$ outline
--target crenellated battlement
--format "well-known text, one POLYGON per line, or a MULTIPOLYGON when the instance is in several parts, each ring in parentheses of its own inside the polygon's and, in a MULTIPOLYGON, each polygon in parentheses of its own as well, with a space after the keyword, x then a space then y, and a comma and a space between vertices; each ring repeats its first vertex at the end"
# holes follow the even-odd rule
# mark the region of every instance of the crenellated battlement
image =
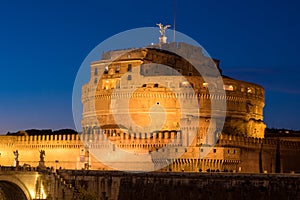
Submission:
POLYGON ((279 138, 280 137, 270 138, 265 138, 245 137, 237 135, 231 135, 221 134, 218 143, 219 146, 227 146, 238 147, 253 148, 258 149, 262 147, 267 148, 276 148, 279 142, 280 147, 286 149, 299 149, 300 151, 300 141, 287 140, 279 138))
POLYGON ((16 142, 34 142, 38 143, 43 141, 47 142, 48 141, 65 141, 80 140, 78 134, 59 134, 61 135, 56 134, 52 134, 46 135, 47 134, 44 134, 40 135, 34 135, 16 136, 16 142))

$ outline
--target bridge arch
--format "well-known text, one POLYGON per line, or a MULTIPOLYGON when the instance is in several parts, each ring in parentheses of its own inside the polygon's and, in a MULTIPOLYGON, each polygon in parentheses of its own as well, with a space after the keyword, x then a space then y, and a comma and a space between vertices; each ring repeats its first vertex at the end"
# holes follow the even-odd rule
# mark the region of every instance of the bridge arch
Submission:
POLYGON ((32 198, 29 191, 22 181, 20 180, 16 177, 12 176, 7 176, 4 175, 0 176, 0 197, 4 197, 5 200, 32 200, 32 198))

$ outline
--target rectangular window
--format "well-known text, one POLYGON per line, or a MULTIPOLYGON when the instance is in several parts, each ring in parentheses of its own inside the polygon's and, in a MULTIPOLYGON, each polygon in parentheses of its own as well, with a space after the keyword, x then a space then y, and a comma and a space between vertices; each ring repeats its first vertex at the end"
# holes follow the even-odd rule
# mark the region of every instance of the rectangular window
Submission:
POLYGON ((132 80, 132 76, 130 75, 128 75, 127 78, 127 80, 132 80))
POLYGON ((213 149, 213 152, 216 153, 216 149, 213 149))
POLYGON ((247 88, 247 92, 249 93, 253 93, 254 91, 254 89, 252 88, 247 88))
POLYGON ((119 73, 120 70, 120 66, 118 64, 116 67, 116 73, 119 73))
POLYGON ((95 68, 95 70, 94 75, 98 75, 98 68, 95 68))
POLYGON ((128 64, 128 72, 132 72, 132 64, 128 64))
POLYGON ((234 89, 235 88, 231 85, 225 85, 223 86, 224 90, 230 91, 233 91, 234 89))
POLYGON ((120 81, 118 81, 116 85, 116 89, 120 89, 120 81))

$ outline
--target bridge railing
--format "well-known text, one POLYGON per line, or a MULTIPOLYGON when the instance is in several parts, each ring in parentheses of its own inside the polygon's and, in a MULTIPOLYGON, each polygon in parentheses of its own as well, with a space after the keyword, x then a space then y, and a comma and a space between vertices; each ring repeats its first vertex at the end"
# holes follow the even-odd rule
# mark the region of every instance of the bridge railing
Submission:
POLYGON ((41 171, 37 168, 39 167, 24 166, 17 166, 19 167, 11 166, 0 166, 0 171, 23 171, 21 172, 28 171, 36 172, 41 171))

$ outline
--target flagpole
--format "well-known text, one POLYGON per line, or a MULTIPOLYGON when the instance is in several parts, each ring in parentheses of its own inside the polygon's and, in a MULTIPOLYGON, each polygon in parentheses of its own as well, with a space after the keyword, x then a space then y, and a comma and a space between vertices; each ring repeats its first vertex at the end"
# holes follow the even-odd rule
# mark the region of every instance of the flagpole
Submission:
POLYGON ((176 0, 174 0, 174 34, 173 32, 174 36, 173 34, 174 42, 176 42, 176 0))

